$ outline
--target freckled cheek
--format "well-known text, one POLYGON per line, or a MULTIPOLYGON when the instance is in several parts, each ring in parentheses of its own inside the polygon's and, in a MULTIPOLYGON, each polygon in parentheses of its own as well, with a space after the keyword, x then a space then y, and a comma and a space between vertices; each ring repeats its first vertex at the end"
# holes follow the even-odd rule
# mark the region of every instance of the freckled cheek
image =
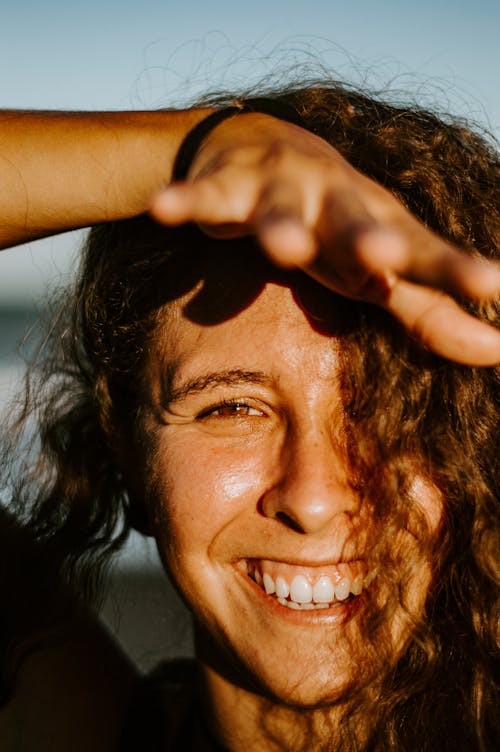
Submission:
POLYGON ((213 535, 217 535, 217 530, 239 515, 255 511, 266 483, 266 471, 264 463, 261 458, 247 452, 212 452, 195 451, 191 452, 171 451, 164 454, 165 459, 158 467, 160 486, 165 489, 161 501, 163 515, 168 518, 168 524, 177 530, 177 535, 194 538, 207 537, 209 528, 213 535))

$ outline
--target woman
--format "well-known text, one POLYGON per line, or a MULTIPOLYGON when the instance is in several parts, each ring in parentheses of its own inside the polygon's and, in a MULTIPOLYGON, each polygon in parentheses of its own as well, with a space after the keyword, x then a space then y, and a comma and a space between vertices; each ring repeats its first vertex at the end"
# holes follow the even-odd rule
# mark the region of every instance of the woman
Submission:
POLYGON ((498 160, 491 148, 466 129, 448 125, 428 113, 395 108, 329 83, 272 94, 227 111, 221 101, 183 113, 54 116, 11 114, 2 131, 23 129, 26 144, 4 135, 3 154, 22 176, 17 195, 15 174, 4 202, 4 245, 71 227, 100 223, 90 234, 70 315, 52 334, 53 350, 43 366, 42 444, 33 479, 26 472, 14 495, 29 511, 28 529, 47 558, 73 587, 88 593, 98 578, 98 563, 119 546, 131 524, 154 536, 166 567, 194 615, 197 665, 165 667, 137 688, 121 741, 136 749, 296 750, 494 749, 498 742, 495 685, 498 593, 496 440, 498 433, 498 306, 486 300, 499 292, 499 268, 473 256, 498 257, 498 160), (189 180, 160 192, 177 152, 176 174, 189 180), (169 230, 141 214, 149 208, 160 224, 199 224, 169 230))

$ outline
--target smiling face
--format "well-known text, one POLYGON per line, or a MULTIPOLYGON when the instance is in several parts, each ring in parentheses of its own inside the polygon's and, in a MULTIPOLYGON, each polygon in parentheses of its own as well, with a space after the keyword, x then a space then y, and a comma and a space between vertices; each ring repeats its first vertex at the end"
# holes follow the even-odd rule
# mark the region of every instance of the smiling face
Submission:
MULTIPOLYGON (((317 327, 299 303, 294 288, 262 277, 260 290, 243 310, 208 325, 192 314, 196 290, 169 304, 166 320, 159 327, 145 373, 145 402, 142 408, 138 445, 143 456, 143 483, 154 533, 164 563, 196 617, 200 658, 212 671, 293 704, 311 705, 332 701, 355 676, 360 655, 366 659, 360 627, 369 607, 384 606, 387 599, 374 558, 370 555, 370 515, 349 483, 342 446, 343 413, 339 379, 339 354, 341 346, 332 317, 333 298, 317 286, 315 311, 322 323, 317 327)), ((421 612, 429 580, 429 571, 423 561, 411 571, 411 606, 421 612)), ((395 646, 401 646, 407 637, 403 614, 393 609, 388 635, 395 646)), ((431 524, 437 526, 436 496, 421 482, 421 507, 431 524)), ((407 555, 418 547, 415 536, 404 530, 396 537, 407 555)), ((231 287, 231 278, 221 269, 221 290, 231 287)))

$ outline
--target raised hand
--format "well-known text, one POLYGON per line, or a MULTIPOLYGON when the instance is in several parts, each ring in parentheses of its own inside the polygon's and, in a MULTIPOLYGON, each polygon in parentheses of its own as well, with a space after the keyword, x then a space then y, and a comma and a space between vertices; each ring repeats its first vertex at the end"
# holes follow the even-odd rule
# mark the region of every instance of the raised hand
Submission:
POLYGON ((171 185, 155 198, 150 212, 159 221, 171 225, 192 221, 198 223, 207 234, 221 238, 255 235, 264 251, 273 262, 284 267, 299 267, 334 291, 350 298, 376 303, 389 311, 423 344, 440 355, 470 365, 493 365, 500 362, 500 332, 464 311, 450 293, 475 299, 490 298, 500 293, 500 265, 467 254, 432 233, 388 191, 356 170, 329 144, 308 131, 265 115, 249 113, 225 121, 212 131, 193 161, 188 180, 171 185))

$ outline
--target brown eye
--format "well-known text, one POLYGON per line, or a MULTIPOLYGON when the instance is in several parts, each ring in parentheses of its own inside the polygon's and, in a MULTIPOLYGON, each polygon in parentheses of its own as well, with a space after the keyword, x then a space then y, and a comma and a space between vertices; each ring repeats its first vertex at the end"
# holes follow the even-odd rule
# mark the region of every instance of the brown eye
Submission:
POLYGON ((258 411, 254 410, 248 406, 243 404, 236 404, 232 405, 227 405, 220 407, 213 413, 221 417, 232 417, 236 415, 243 415, 258 414, 258 411))
POLYGON ((228 402, 213 407, 203 413, 200 417, 203 418, 209 418, 213 417, 218 418, 228 418, 245 417, 262 416, 263 414, 260 410, 247 404, 238 402, 228 402))

